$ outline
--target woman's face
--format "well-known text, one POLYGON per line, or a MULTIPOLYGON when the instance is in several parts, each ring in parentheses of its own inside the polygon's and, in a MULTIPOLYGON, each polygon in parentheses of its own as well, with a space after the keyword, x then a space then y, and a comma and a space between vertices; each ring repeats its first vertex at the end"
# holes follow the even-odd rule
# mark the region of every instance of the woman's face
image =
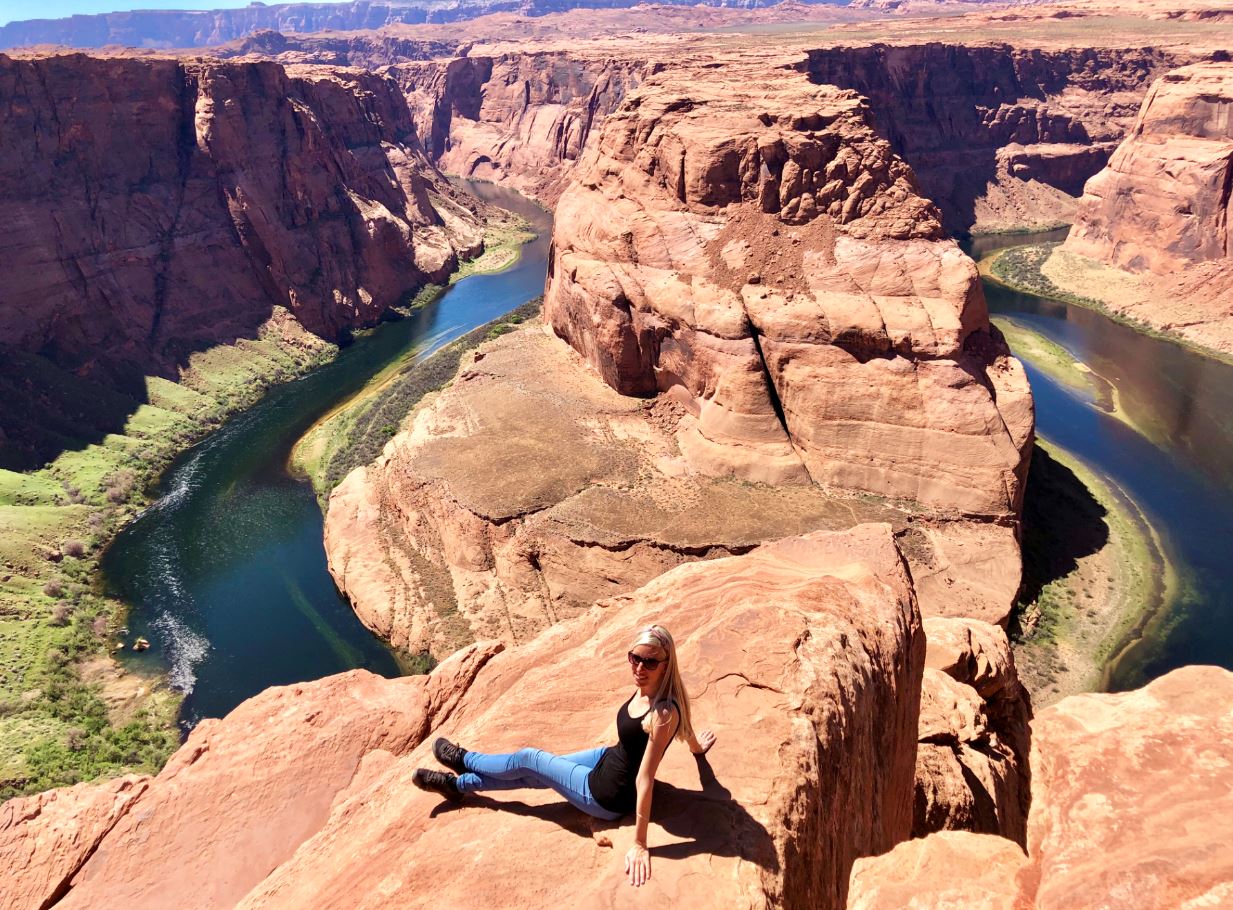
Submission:
POLYGON ((634 647, 630 653, 630 658, 631 669, 635 683, 640 687, 657 686, 666 672, 666 655, 662 649, 650 644, 641 644, 634 647), (649 669, 647 664, 637 658, 654 660, 658 662, 654 669, 649 669))

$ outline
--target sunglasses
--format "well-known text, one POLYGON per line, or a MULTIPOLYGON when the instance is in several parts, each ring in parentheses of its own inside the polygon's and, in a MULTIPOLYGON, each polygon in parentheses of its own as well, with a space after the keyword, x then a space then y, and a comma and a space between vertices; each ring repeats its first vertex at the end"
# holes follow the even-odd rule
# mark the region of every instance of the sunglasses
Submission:
POLYGON ((630 665, 640 665, 647 670, 652 672, 658 668, 661 663, 666 663, 663 659, 643 657, 631 651, 627 654, 630 665))

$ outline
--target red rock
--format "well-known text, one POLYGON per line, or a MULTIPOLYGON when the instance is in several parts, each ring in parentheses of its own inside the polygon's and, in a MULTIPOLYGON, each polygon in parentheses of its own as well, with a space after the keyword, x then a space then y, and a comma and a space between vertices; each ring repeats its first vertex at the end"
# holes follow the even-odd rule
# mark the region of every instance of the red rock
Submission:
POLYGON ((866 105, 849 93, 810 85, 802 76, 774 78, 733 66, 725 74, 673 72, 644 84, 607 120, 558 205, 544 313, 547 321, 623 394, 667 393, 683 404, 689 416, 677 433, 682 451, 696 471, 770 483, 806 483, 861 490, 974 514, 1013 515, 1018 511, 1032 430, 1031 398, 1022 369, 991 330, 974 266, 941 232, 936 209, 917 195, 910 170, 870 128, 866 105))
MULTIPOLYGON (((649 902, 689 906, 843 907, 852 862, 908 837, 923 638, 909 578, 887 525, 867 525, 842 533, 819 533, 766 545, 744 556, 678 567, 636 593, 614 598, 506 653, 490 643, 466 650, 425 677, 384 680, 361 671, 265 692, 219 721, 206 721, 92 852, 57 907, 265 907, 618 906, 649 902), (613 711, 630 685, 624 654, 632 631, 654 618, 674 631, 698 726, 715 728, 720 740, 702 763, 676 743, 661 765, 649 833, 654 875, 640 892, 630 887, 620 866, 633 826, 592 823, 546 790, 474 796, 454 807, 411 785, 414 767, 431 763, 429 733, 444 733, 468 746, 499 750, 531 743, 559 751, 612 740, 613 711)), ((77 789, 50 795, 66 802, 94 792, 77 789)))
POLYGON ((430 676, 386 680, 360 670, 307 684, 270 689, 241 705, 223 721, 205 720, 123 816, 109 830, 71 880, 71 889, 56 906, 64 908, 124 905, 133 908, 232 906, 326 822, 333 804, 384 764, 419 744, 433 726, 455 709, 463 690, 501 645, 489 645, 463 650, 430 676))
POLYGON ((0 891, 0 908, 11 910, 50 906, 67 891, 71 878, 94 854, 102 840, 130 810, 149 785, 149 777, 130 775, 96 784, 81 784, 71 787, 47 791, 28 797, 11 799, 0 805, 0 864, 5 870, 4 886, 0 891))
POLYGON ((925 838, 906 841, 884 855, 858 860, 854 867, 847 910, 1029 910, 1014 888, 1015 879, 1028 864, 1022 849, 1004 838, 959 831, 944 831, 925 838))
POLYGON ((1028 724, 1032 715, 1029 697, 1017 676, 1009 643, 1002 628, 974 620, 930 618, 925 621, 927 648, 919 731, 920 744, 917 757, 914 837, 922 837, 939 830, 958 830, 997 834, 1025 845, 1030 791, 1028 724))

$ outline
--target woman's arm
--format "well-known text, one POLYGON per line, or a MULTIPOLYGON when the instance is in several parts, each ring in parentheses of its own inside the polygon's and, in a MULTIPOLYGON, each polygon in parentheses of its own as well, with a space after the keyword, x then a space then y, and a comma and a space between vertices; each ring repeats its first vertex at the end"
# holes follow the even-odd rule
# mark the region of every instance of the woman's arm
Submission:
POLYGON ((666 706, 657 709, 649 740, 636 779, 636 820, 634 844, 627 853, 625 866, 632 886, 640 886, 650 879, 650 859, 647 847, 647 832, 651 810, 653 786, 658 766, 676 730, 679 719, 676 707, 666 706))

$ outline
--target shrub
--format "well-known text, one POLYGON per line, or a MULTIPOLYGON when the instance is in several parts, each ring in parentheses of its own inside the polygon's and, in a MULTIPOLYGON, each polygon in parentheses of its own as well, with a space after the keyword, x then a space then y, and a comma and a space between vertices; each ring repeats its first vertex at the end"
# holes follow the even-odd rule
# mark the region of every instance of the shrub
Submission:
POLYGON ((69 620, 73 613, 73 609, 69 604, 61 602, 57 604, 53 609, 50 622, 52 626, 62 627, 68 625, 69 620))
POLYGON ((81 540, 73 539, 69 539, 64 542, 61 548, 63 553, 71 557, 80 558, 84 556, 86 552, 86 545, 81 540))
POLYGON ((117 504, 126 502, 130 497, 136 482, 136 474, 132 469, 124 468, 107 475, 103 480, 105 488, 105 495, 110 502, 117 504))
POLYGON ((87 737, 86 731, 79 728, 72 728, 67 731, 65 739, 66 748, 71 752, 80 752, 85 748, 87 737))
POLYGON ((109 629, 109 623, 106 617, 102 615, 95 617, 91 625, 91 630, 95 636, 101 638, 107 636, 109 629))
POLYGON ((44 595, 53 598, 59 598, 65 595, 65 586, 58 580, 47 581, 42 590, 44 595))

